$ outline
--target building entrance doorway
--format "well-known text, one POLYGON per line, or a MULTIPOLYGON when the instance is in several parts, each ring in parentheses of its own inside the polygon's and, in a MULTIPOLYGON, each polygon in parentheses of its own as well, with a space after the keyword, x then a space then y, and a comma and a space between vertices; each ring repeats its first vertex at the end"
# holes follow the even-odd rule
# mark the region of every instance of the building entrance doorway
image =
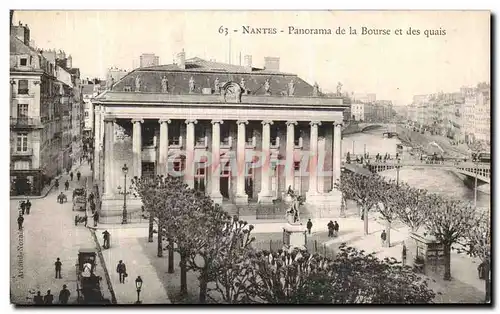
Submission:
POLYGON ((229 177, 220 177, 220 192, 224 199, 229 199, 229 177))
POLYGON ((142 171, 141 173, 143 177, 153 177, 156 175, 155 170, 155 163, 153 162, 142 162, 142 171))

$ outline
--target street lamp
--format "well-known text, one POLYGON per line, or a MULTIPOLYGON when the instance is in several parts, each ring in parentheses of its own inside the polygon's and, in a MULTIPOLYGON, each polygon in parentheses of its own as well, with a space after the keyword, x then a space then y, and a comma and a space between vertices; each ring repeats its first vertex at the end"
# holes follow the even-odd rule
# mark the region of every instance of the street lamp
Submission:
POLYGON ((477 208, 477 196, 478 180, 479 164, 479 160, 476 154, 476 159, 475 163, 476 167, 475 172, 475 177, 474 194, 474 207, 477 208))
POLYGON ((397 169, 397 186, 399 186, 399 172, 401 167, 400 163, 401 159, 399 157, 397 160, 396 171, 397 169))
POLYGON ((126 202, 127 194, 130 194, 130 192, 128 192, 126 187, 127 183, 127 178, 128 168, 126 164, 124 164, 123 168, 122 166, 122 171, 124 174, 124 190, 122 193, 120 185, 119 187, 118 185, 119 194, 123 194, 124 195, 124 199, 122 217, 122 224, 126 224, 128 223, 127 218, 127 213, 126 202))
POLYGON ((140 276, 138 276, 135 281, 136 288, 137 292, 137 302, 136 300, 135 304, 141 304, 142 302, 140 300, 140 294, 142 286, 143 281, 142 280, 140 276))

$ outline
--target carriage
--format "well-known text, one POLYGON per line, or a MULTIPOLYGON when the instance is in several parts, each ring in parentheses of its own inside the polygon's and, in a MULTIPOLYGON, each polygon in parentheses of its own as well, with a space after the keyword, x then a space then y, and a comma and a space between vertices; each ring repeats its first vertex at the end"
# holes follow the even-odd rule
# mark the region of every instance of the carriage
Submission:
POLYGON ((72 209, 73 211, 86 210, 87 196, 86 190, 82 188, 78 188, 73 191, 73 195, 72 199, 73 201, 73 205, 72 209))
POLYGON ((79 250, 76 266, 77 284, 78 304, 109 304, 111 303, 109 299, 104 298, 101 288, 101 283, 102 277, 95 275, 97 264, 97 253, 96 249, 86 249, 84 248, 79 250))

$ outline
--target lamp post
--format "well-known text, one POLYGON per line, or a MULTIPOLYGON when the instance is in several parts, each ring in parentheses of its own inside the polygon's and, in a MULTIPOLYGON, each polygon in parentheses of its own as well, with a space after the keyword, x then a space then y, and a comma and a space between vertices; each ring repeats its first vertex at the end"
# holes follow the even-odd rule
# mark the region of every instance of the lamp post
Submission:
POLYGON ((397 161, 396 169, 397 171, 397 186, 399 186, 399 172, 401 167, 400 162, 400 158, 398 158, 397 161))
POLYGON ((140 294, 142 286, 143 281, 142 280, 140 276, 138 276, 135 281, 136 288, 137 294, 137 302, 136 300, 135 304, 140 304, 143 302, 141 301, 140 300, 140 294))
POLYGON ((122 220, 122 224, 127 224, 128 222, 127 215, 127 211, 126 202, 127 194, 129 194, 131 193, 127 191, 127 186, 126 188, 127 182, 127 178, 128 168, 126 164, 124 164, 123 168, 122 166, 122 171, 124 174, 124 190, 122 193, 120 185, 118 188, 119 192, 119 194, 124 194, 123 205, 122 220))
POLYGON ((475 176, 474 193, 474 207, 477 208, 477 197, 478 179, 479 165, 479 161, 476 154, 476 159, 475 163, 476 167, 475 172, 475 176))

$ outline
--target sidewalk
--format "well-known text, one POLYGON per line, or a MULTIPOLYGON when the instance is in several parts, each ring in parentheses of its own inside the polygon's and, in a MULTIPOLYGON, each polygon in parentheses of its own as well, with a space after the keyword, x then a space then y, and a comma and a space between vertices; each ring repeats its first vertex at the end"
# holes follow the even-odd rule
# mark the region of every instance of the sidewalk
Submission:
MULTIPOLYGON (((140 275, 143 282, 140 298, 143 304, 168 304, 170 301, 165 289, 155 270, 142 246, 139 242, 142 238, 147 237, 147 229, 132 228, 130 229, 115 229, 111 232, 111 248, 102 251, 109 273, 118 304, 134 304, 137 300, 137 294, 135 284, 135 279, 140 275), (123 284, 119 283, 119 278, 116 267, 120 259, 126 264, 128 276, 123 284)), ((97 229, 96 234, 101 242, 102 240, 102 234, 97 229)))

